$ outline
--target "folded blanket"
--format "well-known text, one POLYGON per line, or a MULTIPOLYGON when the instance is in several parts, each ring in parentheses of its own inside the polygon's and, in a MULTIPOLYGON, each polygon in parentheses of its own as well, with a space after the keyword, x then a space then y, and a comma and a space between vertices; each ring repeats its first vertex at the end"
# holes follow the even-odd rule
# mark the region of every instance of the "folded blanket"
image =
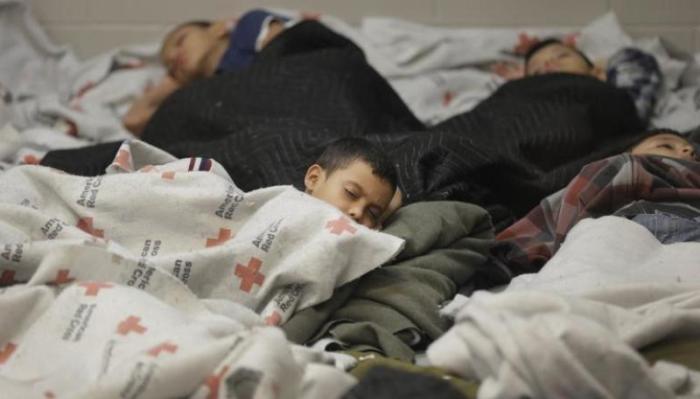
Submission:
POLYGON ((393 263, 369 273, 351 287, 344 288, 328 302, 295 314, 283 327, 292 341, 309 343, 329 334, 349 349, 377 351, 398 359, 411 360, 414 354, 412 347, 437 339, 449 327, 449 323, 438 315, 438 307, 455 295, 461 285, 476 280, 478 273, 498 278, 498 270, 485 270, 483 266, 494 233, 486 210, 473 205, 453 202, 429 202, 413 204, 401 209, 389 223, 384 232, 406 239, 406 246, 393 263))
POLYGON ((597 217, 613 214, 617 210, 634 201, 645 200, 656 202, 682 202, 700 208, 700 163, 662 157, 648 156, 640 157, 627 154, 623 154, 589 164, 570 182, 566 188, 546 198, 525 217, 502 232, 498 236, 499 243, 493 250, 494 256, 516 274, 537 271, 552 257, 575 224, 584 218, 597 217))
POLYGON ((674 354, 648 356, 654 360, 678 360, 681 365, 661 361, 650 365, 637 351, 646 348, 671 348, 680 341, 695 352, 700 336, 700 287, 697 282, 700 272, 697 267, 700 243, 661 244, 644 227, 624 218, 607 216, 597 219, 584 219, 573 228, 559 251, 537 274, 519 276, 501 293, 477 292, 456 311, 455 326, 429 348, 427 353, 432 365, 445 368, 461 377, 481 382, 477 398, 565 397, 571 398, 647 398, 696 397, 700 392, 700 373, 682 366, 698 363, 674 354))

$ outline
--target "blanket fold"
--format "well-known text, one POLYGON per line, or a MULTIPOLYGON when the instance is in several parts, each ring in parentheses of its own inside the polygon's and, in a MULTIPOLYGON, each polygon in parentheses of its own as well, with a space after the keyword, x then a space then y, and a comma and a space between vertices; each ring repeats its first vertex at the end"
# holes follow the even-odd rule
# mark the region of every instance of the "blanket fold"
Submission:
POLYGON ((572 228, 583 219, 611 215, 626 205, 642 200, 658 203, 677 202, 700 208, 700 164, 665 157, 647 156, 642 157, 622 154, 586 165, 566 188, 544 199, 523 218, 497 235, 499 243, 492 249, 496 260, 505 264, 516 274, 537 271, 554 255, 572 228))
POLYGON ((439 316, 438 307, 455 295, 459 287, 480 273, 499 275, 495 271, 482 268, 493 237, 493 230, 486 210, 473 205, 454 202, 429 202, 412 204, 400 210, 389 223, 384 232, 406 239, 406 245, 394 263, 373 271, 359 280, 354 287, 347 288, 328 302, 316 307, 299 312, 283 326, 289 338, 299 342, 313 342, 328 334, 352 350, 377 351, 402 360, 412 360, 414 353, 412 347, 437 338, 449 327, 449 322, 439 316))

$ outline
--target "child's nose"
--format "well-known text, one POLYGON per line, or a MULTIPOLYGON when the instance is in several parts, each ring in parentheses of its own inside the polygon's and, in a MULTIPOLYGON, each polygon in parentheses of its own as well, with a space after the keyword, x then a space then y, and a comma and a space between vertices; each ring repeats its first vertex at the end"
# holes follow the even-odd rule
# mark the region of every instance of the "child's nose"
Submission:
POLYGON ((696 154, 693 146, 684 146, 682 150, 683 154, 684 155, 685 155, 691 159, 695 159, 696 158, 696 154))
POLYGON ((346 214, 358 223, 361 216, 361 212, 357 209, 357 207, 352 206, 354 207, 349 208, 346 214))

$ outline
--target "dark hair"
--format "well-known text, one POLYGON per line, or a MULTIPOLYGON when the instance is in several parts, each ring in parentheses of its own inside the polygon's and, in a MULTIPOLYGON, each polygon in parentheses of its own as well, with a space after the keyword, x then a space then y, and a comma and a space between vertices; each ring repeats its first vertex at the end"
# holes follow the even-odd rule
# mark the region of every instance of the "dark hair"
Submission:
POLYGON ((556 38, 546 38, 536 43, 529 48, 524 56, 525 68, 527 73, 527 64, 532 57, 538 52, 542 49, 551 45, 557 44, 569 47, 582 57, 587 65, 592 68, 594 65, 587 55, 577 48, 565 44, 560 40, 556 38))
POLYGON ((345 168, 351 163, 356 160, 360 160, 366 162, 372 169, 373 174, 386 181, 391 184, 393 190, 396 188, 398 179, 396 169, 390 157, 371 142, 365 139, 356 137, 348 137, 339 139, 328 144, 316 162, 320 166, 329 174, 339 169, 345 168))
POLYGON ((687 136, 673 129, 667 128, 654 128, 646 131, 636 138, 636 141, 632 145, 627 148, 625 152, 629 152, 631 151, 645 140, 653 136, 661 134, 669 134, 677 136, 682 138, 692 144, 692 143, 687 136))

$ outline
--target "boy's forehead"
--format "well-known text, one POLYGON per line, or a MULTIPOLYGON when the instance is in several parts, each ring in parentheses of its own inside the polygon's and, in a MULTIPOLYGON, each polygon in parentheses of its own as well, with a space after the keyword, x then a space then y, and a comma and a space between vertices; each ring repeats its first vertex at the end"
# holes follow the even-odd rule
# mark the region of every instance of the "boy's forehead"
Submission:
POLYGON ((192 29, 205 29, 204 27, 200 26, 195 23, 183 23, 185 24, 178 25, 165 35, 165 37, 163 40, 163 45, 161 51, 165 49, 167 46, 171 45, 175 38, 178 34, 185 30, 192 29))
POLYGON ((531 55, 529 60, 531 60, 541 54, 561 49, 570 51, 575 52, 575 50, 569 46, 562 43, 554 42, 553 42, 539 49, 533 54, 531 55))
POLYGON ((645 141, 660 140, 667 140, 665 141, 671 140, 680 141, 685 143, 689 143, 689 141, 685 138, 672 133, 666 133, 662 132, 651 136, 644 140, 645 141))
MULTIPOLYGON (((380 186, 385 188, 393 194, 392 184, 384 178, 376 174, 370 163, 362 159, 355 159, 347 164, 345 167, 338 168, 335 172, 339 172, 341 171, 345 178, 351 180, 355 183, 360 185, 367 184, 372 184, 374 189, 380 186)), ((367 189, 371 187, 363 187, 363 189, 367 189)))

